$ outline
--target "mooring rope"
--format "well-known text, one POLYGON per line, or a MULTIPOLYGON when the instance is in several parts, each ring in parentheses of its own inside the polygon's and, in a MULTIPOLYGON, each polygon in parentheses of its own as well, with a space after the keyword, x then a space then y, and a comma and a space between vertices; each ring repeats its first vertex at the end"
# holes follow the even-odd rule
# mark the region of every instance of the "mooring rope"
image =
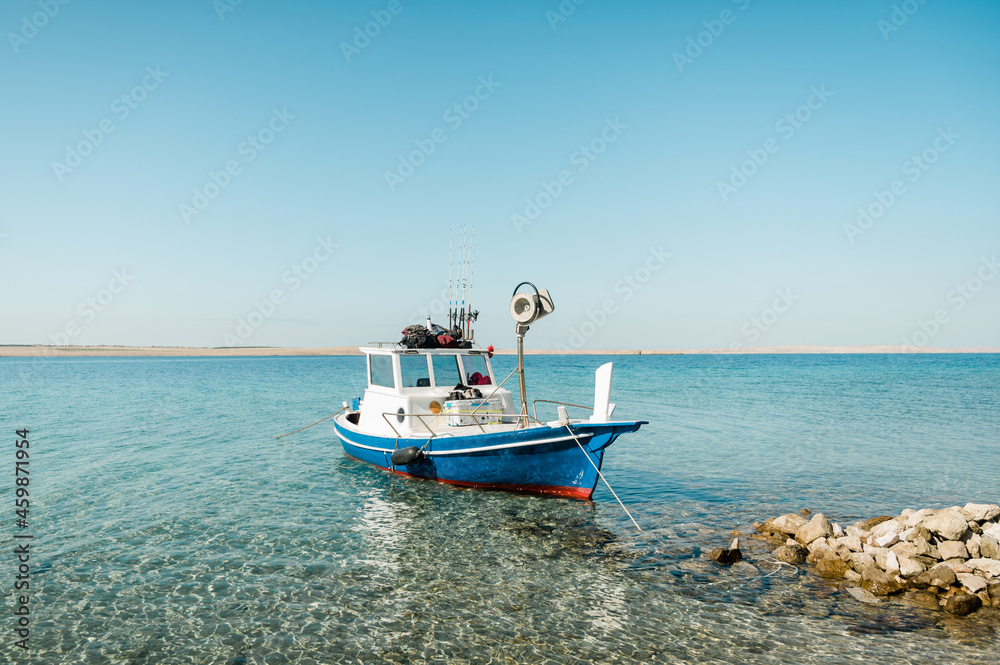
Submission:
POLYGON ((571 428, 569 424, 564 425, 576 442, 585 456, 597 472, 600 477, 633 523, 639 532, 643 531, 629 511, 610 485, 597 466, 593 461, 571 428))
POLYGON ((291 434, 298 432, 318 424, 333 417, 348 408, 345 406, 340 409, 336 412, 316 422, 288 433, 275 437, 276 439, 280 439, 291 434))

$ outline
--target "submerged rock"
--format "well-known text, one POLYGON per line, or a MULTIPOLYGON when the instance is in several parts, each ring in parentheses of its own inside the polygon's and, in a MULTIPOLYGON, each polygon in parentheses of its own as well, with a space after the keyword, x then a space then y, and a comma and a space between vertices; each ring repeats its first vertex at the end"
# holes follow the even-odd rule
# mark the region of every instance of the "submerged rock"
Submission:
POLYGON ((822 556, 815 565, 816 571, 821 577, 835 579, 843 578, 848 570, 850 570, 850 566, 834 554, 832 555, 822 556))
POLYGON ((742 560, 742 553, 739 548, 739 541, 737 537, 733 542, 730 548, 726 549, 720 548, 713 549, 709 554, 709 558, 723 565, 731 565, 742 560))
POLYGON ((950 567, 940 564, 916 576, 910 580, 910 585, 916 588, 925 588, 931 586, 946 588, 956 583, 957 577, 950 567))
POLYGON ((860 601, 867 604, 880 604, 882 601, 870 592, 864 589, 856 587, 847 587, 847 592, 855 598, 860 601))
POLYGON ((806 547, 797 543, 796 544, 784 545, 774 550, 773 555, 780 561, 793 565, 797 565, 804 562, 809 553, 806 547))
POLYGON ((745 575, 760 575, 760 570, 755 566, 745 561, 740 560, 734 563, 731 567, 732 571, 745 575))
POLYGON ((978 596, 969 594, 962 594, 949 597, 944 607, 946 612, 959 616, 964 616, 978 610, 982 605, 982 601, 978 596))
MULTIPOLYGON (((964 507, 954 506, 942 509, 903 510, 900 516, 878 516, 844 528, 832 523, 821 513, 803 512, 810 520, 791 512, 754 525, 762 535, 753 537, 771 542, 775 560, 792 565, 811 564, 814 575, 830 579, 846 579, 852 586, 846 590, 859 601, 873 604, 884 602, 878 598, 906 592, 905 602, 929 608, 943 607, 956 617, 970 614, 982 606, 1000 608, 1000 505, 968 503, 964 507)), ((741 560, 737 540, 729 550, 717 549, 709 556, 725 566, 741 560)), ((737 568, 748 574, 759 570, 743 562, 737 568)))
POLYGON ((886 596, 900 593, 903 589, 902 585, 883 571, 873 566, 862 571, 862 588, 878 596, 886 596))

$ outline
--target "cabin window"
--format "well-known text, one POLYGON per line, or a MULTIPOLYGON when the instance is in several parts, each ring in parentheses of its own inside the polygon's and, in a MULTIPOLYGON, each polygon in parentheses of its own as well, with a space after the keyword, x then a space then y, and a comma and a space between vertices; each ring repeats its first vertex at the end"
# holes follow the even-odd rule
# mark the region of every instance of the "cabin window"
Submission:
POLYGON ((446 387, 452 387, 462 382, 458 367, 457 357, 453 355, 434 355, 432 358, 435 382, 435 386, 446 387))
POLYGON ((392 364, 392 357, 388 355, 369 355, 370 369, 370 383, 373 385, 394 388, 395 387, 392 364))
POLYGON ((430 387, 430 375, 428 367, 427 356, 422 355, 404 355, 400 356, 401 367, 402 387, 410 388, 417 387, 430 387))
POLYGON ((468 355, 462 357, 462 364, 464 368, 466 380, 465 384, 470 386, 481 385, 490 385, 492 382, 485 358, 479 355, 468 355))

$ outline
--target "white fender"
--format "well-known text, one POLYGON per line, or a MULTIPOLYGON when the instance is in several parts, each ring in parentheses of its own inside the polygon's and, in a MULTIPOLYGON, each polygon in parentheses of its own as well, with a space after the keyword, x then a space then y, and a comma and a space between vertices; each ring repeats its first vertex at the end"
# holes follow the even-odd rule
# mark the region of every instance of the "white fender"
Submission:
POLYGON ((613 363, 609 362, 601 366, 596 370, 595 377, 595 396, 594 411, 589 422, 598 423, 608 422, 612 411, 614 407, 610 403, 610 394, 613 370, 613 363))

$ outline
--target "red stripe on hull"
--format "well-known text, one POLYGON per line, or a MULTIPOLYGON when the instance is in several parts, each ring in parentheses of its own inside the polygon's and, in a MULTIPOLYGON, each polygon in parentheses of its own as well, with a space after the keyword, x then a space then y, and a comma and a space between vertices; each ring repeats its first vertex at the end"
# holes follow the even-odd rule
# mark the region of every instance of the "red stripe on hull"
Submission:
POLYGON ((480 483, 439 478, 433 479, 415 475, 381 466, 361 460, 345 452, 345 456, 356 461, 367 464, 391 473, 424 480, 435 480, 440 483, 466 487, 472 487, 482 489, 489 489, 557 496, 582 500, 590 500, 594 490, 580 487, 535 485, 525 485, 494 483, 480 483))

